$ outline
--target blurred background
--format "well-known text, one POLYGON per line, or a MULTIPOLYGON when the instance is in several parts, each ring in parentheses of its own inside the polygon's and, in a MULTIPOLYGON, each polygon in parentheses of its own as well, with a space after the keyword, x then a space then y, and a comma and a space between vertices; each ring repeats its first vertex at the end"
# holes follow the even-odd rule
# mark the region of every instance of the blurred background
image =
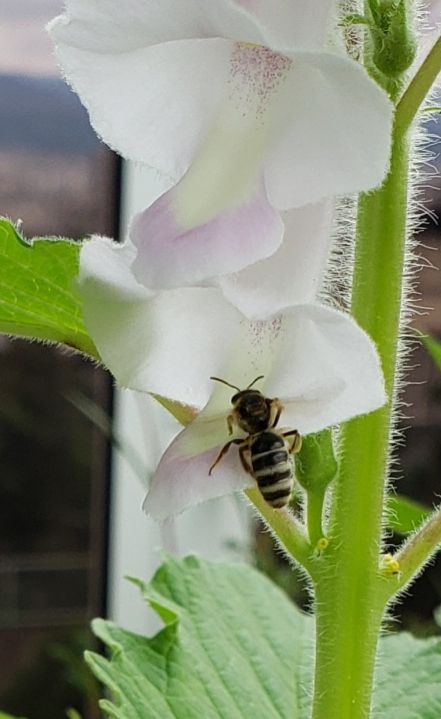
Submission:
MULTIPOLYGON (((83 667, 82 650, 92 641, 87 627, 91 616, 106 613, 106 572, 109 470, 108 440, 74 407, 72 397, 87 397, 109 414, 112 402, 110 377, 79 357, 62 350, 0 337, 0 708, 30 719, 47 719, 64 716, 66 707, 75 706, 87 717, 97 716, 95 684, 83 667)), ((63 235, 79 239, 92 232, 116 235, 119 212, 119 163, 96 138, 80 102, 60 78, 43 25, 63 8, 58 0, 16 0, 1 4, 0 97, 0 214, 22 222, 26 236, 63 235)))
MULTIPOLYGON (((160 453, 177 426, 144 396, 128 392, 114 393, 109 375, 70 351, 0 337, 0 709, 30 719, 54 719, 65 716, 67 707, 75 707, 85 719, 95 719, 99 689, 81 661, 84 648, 94 646, 88 627, 92 616, 108 615, 135 630, 154 631, 155 623, 123 576, 132 573, 148 578, 160 560, 161 546, 179 554, 197 550, 206 556, 245 559, 254 563, 280 583, 301 606, 307 608, 307 597, 301 582, 291 572, 269 537, 255 522, 240 499, 232 498, 210 503, 160 527, 149 522, 140 510, 145 482, 160 453)), ((60 78, 43 25, 62 10, 62 0, 8 0, 0 6, 0 214, 22 222, 25 236, 64 235, 78 239, 93 233, 121 236, 129 215, 165 190, 145 170, 122 164, 95 136, 79 101, 60 78)), ((401 449, 396 472, 396 490, 429 508, 441 493, 441 371, 421 344, 412 354, 402 427, 408 440, 401 449)), ((441 208, 440 177, 425 182, 421 202, 429 211, 424 231, 420 235, 420 302, 413 326, 441 340, 441 233, 436 219, 441 208)), ((436 612, 441 603, 441 564, 437 560, 399 609, 395 629, 408 629, 418 634, 440 633, 436 612)), ((440 121, 434 115, 428 119, 433 165, 441 169, 440 121)), ((391 543, 399 540, 398 534, 390 533, 391 543)))

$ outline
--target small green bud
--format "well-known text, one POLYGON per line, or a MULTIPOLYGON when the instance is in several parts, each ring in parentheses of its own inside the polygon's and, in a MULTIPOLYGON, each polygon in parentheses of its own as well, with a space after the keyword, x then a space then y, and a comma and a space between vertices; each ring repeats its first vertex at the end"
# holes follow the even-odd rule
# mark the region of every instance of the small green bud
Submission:
POLYGON ((386 76, 392 78, 398 77, 408 69, 414 60, 417 52, 417 41, 412 21, 409 19, 408 0, 371 0, 370 4, 371 18, 369 25, 372 47, 372 62, 377 69, 386 76))
POLYGON ((299 453, 295 455, 296 477, 301 486, 308 492, 323 492, 331 481, 335 478, 338 470, 338 463, 335 455, 331 430, 327 429, 320 432, 303 437, 303 441, 301 449, 299 453))

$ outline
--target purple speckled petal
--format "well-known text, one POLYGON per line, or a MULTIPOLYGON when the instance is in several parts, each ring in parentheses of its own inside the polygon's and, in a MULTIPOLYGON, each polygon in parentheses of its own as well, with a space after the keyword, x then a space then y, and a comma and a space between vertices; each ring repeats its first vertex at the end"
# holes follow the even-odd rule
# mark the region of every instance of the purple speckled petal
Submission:
POLYGON ((304 53, 296 53, 288 76, 284 80, 277 97, 279 125, 273 127, 273 144, 266 158, 265 180, 270 202, 280 210, 301 206, 331 195, 339 195, 371 189, 381 184, 388 169, 390 152, 393 106, 385 93, 369 76, 360 64, 344 57, 329 53, 304 53))
POLYGON ((279 121, 277 99, 291 68, 291 60, 266 48, 237 43, 233 48, 230 58, 229 78, 225 88, 225 96, 218 116, 201 143, 188 171, 177 184, 133 220, 130 235, 139 252, 132 269, 138 280, 150 288, 168 288, 201 282, 209 278, 237 271, 274 253, 281 243, 283 232, 283 222, 268 200, 262 175, 265 158, 271 139, 274 123, 279 121))
POLYGON ((234 272, 274 253, 280 245, 283 237, 283 224, 279 215, 268 203, 263 183, 261 181, 255 195, 242 205, 229 208, 208 221, 189 229, 180 226, 177 217, 176 203, 180 190, 180 183, 163 195, 150 207, 135 217, 130 230, 131 239, 137 248, 137 256, 132 267, 137 280, 147 287, 152 289, 169 288, 195 284, 216 275, 234 272))
MULTIPOLYGON (((233 445, 227 454, 209 477, 208 472, 223 444, 195 456, 188 456, 185 450, 185 444, 187 429, 185 429, 174 440, 164 454, 158 466, 143 506, 146 513, 156 519, 161 520, 171 515, 179 513, 190 507, 211 499, 242 490, 254 484, 254 480, 241 467, 237 447, 233 445)), ((225 442, 229 441, 225 431, 225 442)))

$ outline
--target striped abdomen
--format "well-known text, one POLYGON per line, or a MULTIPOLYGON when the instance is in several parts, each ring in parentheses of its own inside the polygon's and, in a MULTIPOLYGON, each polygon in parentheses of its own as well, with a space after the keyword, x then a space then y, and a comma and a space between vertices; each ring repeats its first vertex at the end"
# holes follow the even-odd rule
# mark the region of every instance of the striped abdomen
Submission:
POLYGON ((284 439, 276 432, 269 430, 255 435, 250 442, 251 463, 253 475, 257 482, 260 492, 268 504, 274 508, 282 508, 288 504, 293 489, 293 474, 289 456, 284 439))

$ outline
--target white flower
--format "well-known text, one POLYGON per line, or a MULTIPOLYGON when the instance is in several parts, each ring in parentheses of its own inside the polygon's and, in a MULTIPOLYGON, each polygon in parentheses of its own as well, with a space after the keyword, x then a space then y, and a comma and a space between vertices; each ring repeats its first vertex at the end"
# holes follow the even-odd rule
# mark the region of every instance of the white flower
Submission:
POLYGON ((172 189, 136 218, 130 234, 139 251, 133 267, 139 281, 153 289, 193 284, 240 270, 273 254, 282 243, 283 227, 278 211, 315 202, 326 196, 366 190, 381 183, 388 166, 392 108, 385 94, 375 85, 361 66, 327 46, 328 31, 336 13, 337 0, 113 0, 67 0, 66 13, 52 22, 50 30, 67 77, 90 112, 92 124, 107 143, 128 158, 145 163, 171 179, 172 189))
POLYGON ((285 406, 280 424, 307 434, 377 408, 385 402, 382 374, 375 348, 365 333, 344 313, 315 304, 301 304, 289 307, 263 320, 251 321, 228 302, 217 288, 185 288, 152 293, 136 281, 130 269, 132 246, 117 246, 104 238, 97 238, 85 244, 81 254, 80 286, 86 323, 104 361, 121 385, 156 394, 202 410, 196 420, 175 439, 160 462, 146 501, 146 509, 153 517, 162 518, 206 499, 242 489, 254 481, 241 469, 235 447, 209 478, 208 470, 220 448, 228 439, 226 419, 230 409, 230 390, 222 385, 214 386, 209 376, 219 376, 239 387, 246 387, 257 375, 265 375, 259 387, 269 397, 279 397, 285 406))

